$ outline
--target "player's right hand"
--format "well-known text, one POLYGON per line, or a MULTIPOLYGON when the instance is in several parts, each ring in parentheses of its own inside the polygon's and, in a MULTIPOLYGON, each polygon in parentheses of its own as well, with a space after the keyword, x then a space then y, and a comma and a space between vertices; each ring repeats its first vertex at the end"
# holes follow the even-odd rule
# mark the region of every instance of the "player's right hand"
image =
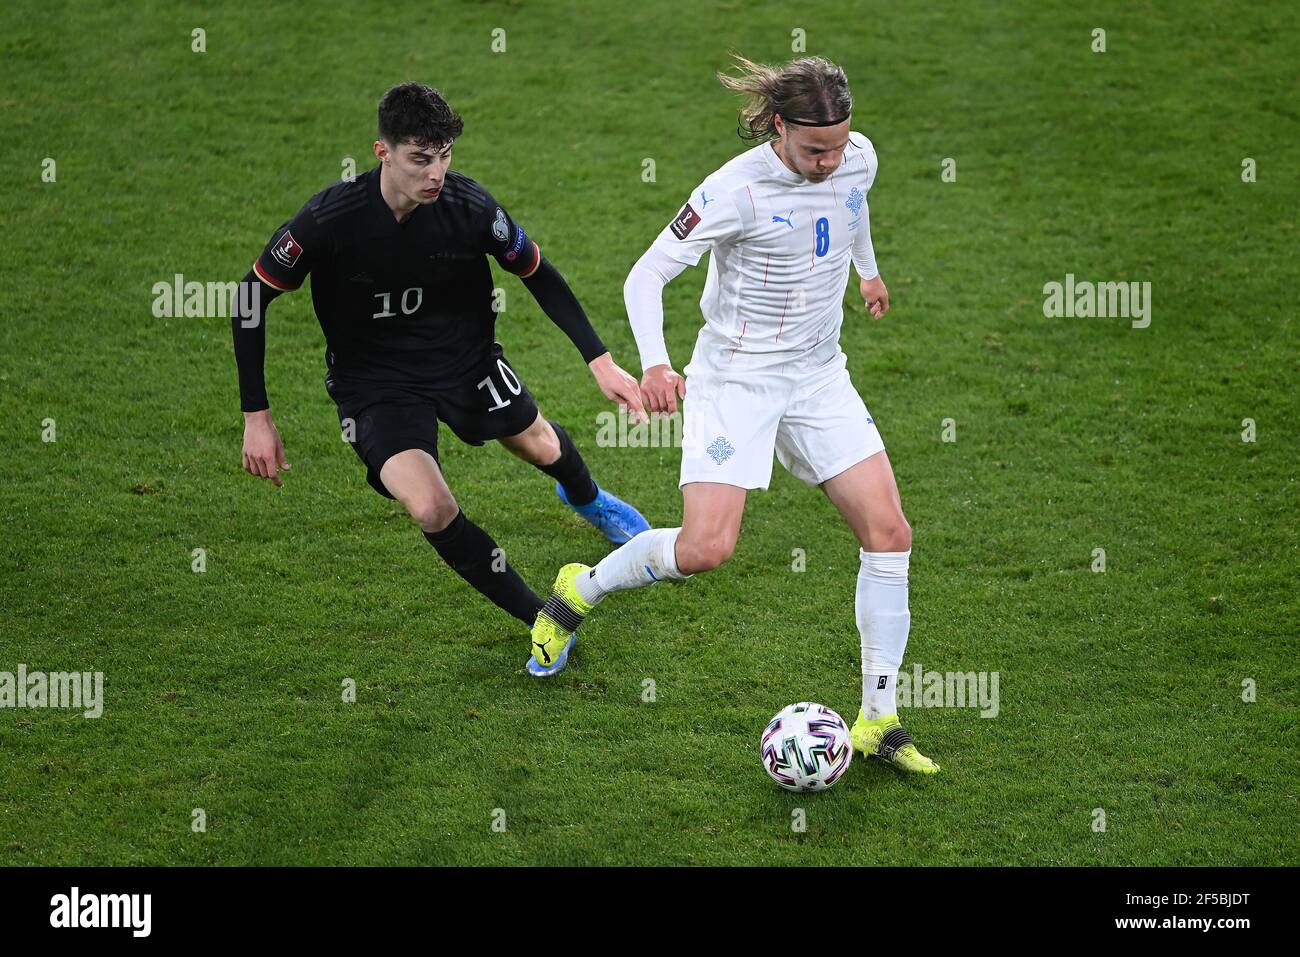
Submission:
POLYGON ((613 362, 610 353, 606 352, 590 362, 589 366, 603 394, 610 400, 626 408, 633 425, 641 420, 650 421, 641 404, 639 389, 635 378, 613 362))
POLYGON ((277 429, 272 420, 270 410, 265 410, 245 414, 245 426, 243 444, 243 469, 252 475, 269 479, 279 488, 283 483, 278 473, 279 469, 289 470, 290 466, 285 457, 284 446, 277 429))
POLYGON ((660 412, 671 414, 677 411, 679 398, 684 399, 686 395, 686 381, 667 364, 661 364, 645 369, 640 388, 646 409, 652 413, 660 412))

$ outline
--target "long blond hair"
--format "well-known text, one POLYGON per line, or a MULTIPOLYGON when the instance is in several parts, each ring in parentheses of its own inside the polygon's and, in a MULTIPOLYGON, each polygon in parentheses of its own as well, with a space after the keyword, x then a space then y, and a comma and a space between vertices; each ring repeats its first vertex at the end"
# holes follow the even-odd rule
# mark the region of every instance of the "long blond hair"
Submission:
POLYGON ((805 57, 777 66, 757 63, 737 54, 732 54, 740 74, 720 72, 716 75, 725 88, 748 96, 748 100, 741 111, 739 123, 740 135, 747 140, 764 140, 776 137, 775 116, 780 115, 784 120, 820 124, 845 118, 850 114, 853 102, 844 69, 820 57, 805 57))

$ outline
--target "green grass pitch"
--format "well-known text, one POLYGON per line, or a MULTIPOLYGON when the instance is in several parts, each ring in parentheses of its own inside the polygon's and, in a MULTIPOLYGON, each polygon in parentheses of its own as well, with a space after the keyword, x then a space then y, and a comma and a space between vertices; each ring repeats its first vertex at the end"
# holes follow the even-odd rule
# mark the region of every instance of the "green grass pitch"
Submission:
MULTIPOLYGON (((0 864, 1293 864, 1297 861, 1300 581, 1297 280, 1297 11, 1223 3, 787 4, 418 3, 384 15, 363 6, 24 2, 0 11, 4 251, 0 354, 3 530, 0 543, 0 669, 103 671, 105 703, 99 720, 60 710, 0 709, 0 864), (870 198, 874 241, 893 304, 885 322, 869 323, 851 285, 842 347, 888 446, 915 535, 911 585, 913 628, 905 669, 999 673, 1000 712, 916 707, 903 718, 945 773, 921 782, 863 762, 825 795, 786 795, 762 771, 756 743, 769 716, 790 702, 812 698, 851 716, 861 693, 853 601, 857 545, 824 497, 777 469, 771 491, 751 495, 737 556, 719 572, 612 598, 586 627, 568 673, 547 684, 525 676, 526 633, 447 570, 404 515, 369 490, 323 388, 323 341, 305 291, 277 301, 268 314, 268 392, 293 468, 281 490, 240 471, 240 416, 228 319, 153 317, 154 282, 238 280, 274 229, 354 158, 368 169, 376 100, 390 84, 414 78, 440 87, 467 122, 452 165, 483 182, 528 229, 570 282, 620 363, 640 374, 620 295, 626 271, 702 178, 738 151, 735 99, 712 78, 733 50, 767 62, 788 59, 798 29, 812 52, 844 64, 856 95, 854 127, 874 139, 881 169, 870 198), (1043 285, 1066 277, 1152 283, 1152 322, 1043 316, 1043 285)), ((576 353, 512 277, 500 274, 509 297, 497 334, 547 415, 567 425, 599 480, 664 526, 680 521, 676 449, 597 447, 597 414, 608 408, 576 353)), ((445 472, 465 511, 493 534, 538 591, 564 561, 600 559, 605 542, 555 500, 552 483, 498 447, 468 449, 443 430, 445 472)), ((700 267, 666 293, 668 345, 680 369, 699 327, 700 267)))

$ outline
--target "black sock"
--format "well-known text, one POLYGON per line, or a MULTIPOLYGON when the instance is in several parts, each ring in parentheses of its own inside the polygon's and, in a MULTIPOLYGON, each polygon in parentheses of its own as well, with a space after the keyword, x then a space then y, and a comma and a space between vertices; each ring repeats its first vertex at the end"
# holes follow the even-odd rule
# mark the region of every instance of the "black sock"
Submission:
POLYGON ((543 603, 542 599, 528 587, 512 566, 506 563, 495 542, 484 530, 459 513, 447 528, 437 532, 424 532, 425 537, 449 566, 484 596, 531 628, 543 603), (499 572, 493 568, 494 561, 498 563, 499 572))
POLYGON ((589 504, 597 497, 597 488, 581 455, 567 433, 558 423, 548 420, 556 434, 560 445, 560 456, 554 463, 544 466, 538 466, 540 470, 554 478, 561 484, 570 503, 579 506, 589 504))

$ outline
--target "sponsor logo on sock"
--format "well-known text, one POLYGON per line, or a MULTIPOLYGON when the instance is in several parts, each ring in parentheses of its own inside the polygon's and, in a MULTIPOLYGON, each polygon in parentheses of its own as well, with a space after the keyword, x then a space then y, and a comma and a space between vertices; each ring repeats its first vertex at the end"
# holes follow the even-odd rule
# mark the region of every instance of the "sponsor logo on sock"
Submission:
POLYGON ((888 676, 883 675, 878 677, 877 690, 883 690, 887 687, 888 676))

